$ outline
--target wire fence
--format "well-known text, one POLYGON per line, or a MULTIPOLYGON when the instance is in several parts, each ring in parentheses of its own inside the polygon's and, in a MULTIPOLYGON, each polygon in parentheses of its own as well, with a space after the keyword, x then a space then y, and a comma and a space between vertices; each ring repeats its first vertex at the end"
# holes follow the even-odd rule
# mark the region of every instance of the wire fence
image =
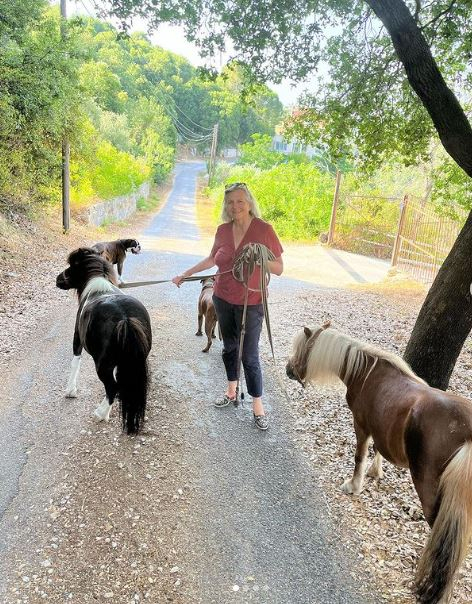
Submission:
POLYGON ((394 197, 344 194, 340 189, 340 178, 338 174, 333 205, 333 209, 328 239, 328 243, 339 249, 383 259, 390 259, 392 264, 422 283, 431 284, 453 245, 467 217, 466 211, 456 209, 456 219, 437 214, 425 199, 410 196, 394 197))
POLYGON ((458 211, 458 220, 439 215, 429 206, 420 199, 409 197, 405 209, 404 221, 398 237, 398 256, 395 266, 406 272, 419 281, 428 284, 432 282, 453 245, 465 221, 467 216, 465 211, 458 211))
POLYGON ((331 242, 337 248, 356 253, 389 260, 392 256, 402 198, 396 197, 386 197, 359 195, 345 195, 341 193, 339 199, 336 217, 336 223, 331 242))

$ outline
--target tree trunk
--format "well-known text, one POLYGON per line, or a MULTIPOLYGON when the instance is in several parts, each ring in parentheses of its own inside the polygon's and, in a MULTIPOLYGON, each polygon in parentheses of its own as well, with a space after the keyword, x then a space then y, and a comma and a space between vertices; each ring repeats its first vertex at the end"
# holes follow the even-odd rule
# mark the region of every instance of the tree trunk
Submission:
POLYGON ((468 175, 472 177, 472 128, 457 98, 447 85, 432 55, 430 48, 418 26, 403 0, 365 0, 385 26, 391 38, 398 57, 405 69, 409 82, 430 115, 444 148, 454 160, 468 175))
POLYGON ((472 212, 471 212, 451 251, 442 266, 431 288, 421 309, 406 349, 404 357, 414 371, 432 386, 445 390, 464 342, 472 328, 472 299, 470 288, 472 281, 472 212))
MULTIPOLYGON (((472 279, 472 211, 431 288, 421 309, 405 352, 405 359, 416 373, 434 387, 446 389, 457 358, 472 327, 472 298, 470 290, 472 279)), ((472 177, 472 129, 463 110, 454 94, 447 86, 432 55, 430 48, 403 0, 365 0, 388 30, 398 56, 404 67, 410 83, 430 115, 444 147, 451 157, 468 175, 472 177)))

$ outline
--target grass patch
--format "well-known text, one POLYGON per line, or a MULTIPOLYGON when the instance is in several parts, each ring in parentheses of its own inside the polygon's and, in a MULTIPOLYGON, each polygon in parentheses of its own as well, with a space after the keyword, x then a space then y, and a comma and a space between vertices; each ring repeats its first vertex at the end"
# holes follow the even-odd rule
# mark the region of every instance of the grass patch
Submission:
POLYGON ((215 213, 213 200, 207 195, 207 176, 203 173, 197 176, 196 197, 196 214, 198 227, 204 236, 213 237, 220 221, 215 213))
POLYGON ((147 212, 155 210, 159 208, 165 201, 158 195, 157 191, 153 191, 148 198, 140 197, 137 201, 137 210, 140 212, 147 212))
POLYGON ((397 269, 391 268, 384 279, 376 283, 354 284, 349 285, 349 288, 358 291, 366 291, 385 295, 417 298, 423 298, 426 294, 428 290, 428 286, 413 279, 407 274, 397 269))

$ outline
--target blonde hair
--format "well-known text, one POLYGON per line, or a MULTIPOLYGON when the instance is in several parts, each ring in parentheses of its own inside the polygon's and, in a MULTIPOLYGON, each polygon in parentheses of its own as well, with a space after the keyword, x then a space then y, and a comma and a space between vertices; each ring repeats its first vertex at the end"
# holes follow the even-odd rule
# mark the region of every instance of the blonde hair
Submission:
POLYGON ((242 190, 245 194, 250 207, 249 211, 252 216, 259 218, 261 217, 261 213, 258 205, 256 200, 251 193, 249 189, 245 183, 233 183, 225 186, 224 196, 222 210, 221 214, 221 218, 223 222, 231 222, 232 220, 227 210, 226 201, 226 196, 227 194, 237 190, 242 190))

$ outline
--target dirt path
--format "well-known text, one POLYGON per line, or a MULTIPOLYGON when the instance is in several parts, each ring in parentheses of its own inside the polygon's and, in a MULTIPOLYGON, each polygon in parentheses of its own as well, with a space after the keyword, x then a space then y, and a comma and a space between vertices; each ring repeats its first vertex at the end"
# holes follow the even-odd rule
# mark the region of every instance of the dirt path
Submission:
MULTIPOLYGON (((378 486, 369 484, 364 494, 355 499, 340 494, 337 487, 352 469, 353 439, 351 421, 339 389, 302 392, 291 382, 286 384, 292 400, 289 404, 280 390, 265 339, 262 345, 268 404, 272 425, 267 435, 255 431, 248 410, 212 407, 224 381, 218 341, 207 356, 201 353, 202 341, 194 336, 198 284, 187 284, 180 290, 169 285, 134 290, 151 312, 155 342, 150 360, 153 376, 145 433, 134 439, 121 435, 116 413, 108 425, 93 423, 89 416, 102 392, 89 357, 84 361, 78 401, 66 401, 62 396, 69 363, 75 301, 54 288, 52 278, 64 265, 48 263, 48 276, 41 288, 46 304, 37 304, 35 329, 1 301, 18 327, 19 341, 36 343, 18 351, 14 342, 0 360, 13 374, 0 384, 0 435, 8 437, 1 468, 9 488, 4 489, 0 527, 0 597, 5 604, 20 602, 92 602, 259 603, 321 604, 384 602, 408 603, 415 562, 427 532, 407 475, 388 467, 385 480, 378 486)), ((353 335, 399 352, 406 341, 420 297, 406 301, 368 292, 316 286, 315 279, 289 272, 289 276, 271 283, 271 315, 276 336, 277 366, 281 374, 293 334, 302 326, 330 318, 353 335)), ((157 218, 148 224, 140 237, 145 253, 126 262, 125 277, 138 280, 158 275, 173 275, 194 262, 209 249, 194 228, 189 189, 198 167, 192 166, 176 180, 175 195, 157 218), (190 229, 187 233, 172 226, 177 216, 190 229)), ((472 364, 469 344, 461 357, 453 386, 464 393, 470 389, 472 364)), ((354 265, 340 266, 344 278, 331 275, 331 283, 359 282, 354 265)), ((467 566, 455 602, 471 601, 467 566)), ((310 256, 296 247, 287 250, 287 257, 302 256, 310 265, 310 256)))

